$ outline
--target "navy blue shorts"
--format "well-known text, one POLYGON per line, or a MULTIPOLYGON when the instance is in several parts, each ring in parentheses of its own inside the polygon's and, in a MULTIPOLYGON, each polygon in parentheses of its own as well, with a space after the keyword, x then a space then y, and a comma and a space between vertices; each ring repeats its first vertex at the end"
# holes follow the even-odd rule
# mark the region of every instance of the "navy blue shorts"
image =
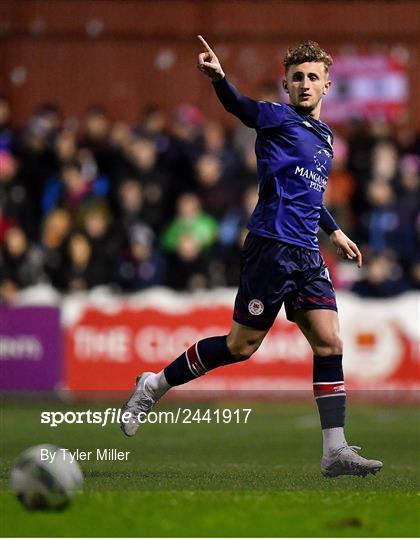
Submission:
POLYGON ((319 251, 311 250, 301 247, 283 243, 272 239, 258 236, 250 232, 245 241, 241 256, 241 273, 239 289, 236 297, 233 318, 237 323, 258 329, 267 329, 271 327, 283 303, 285 304, 286 316, 290 321, 294 321, 294 312, 298 310, 327 309, 337 311, 335 292, 329 276, 328 270, 319 251))

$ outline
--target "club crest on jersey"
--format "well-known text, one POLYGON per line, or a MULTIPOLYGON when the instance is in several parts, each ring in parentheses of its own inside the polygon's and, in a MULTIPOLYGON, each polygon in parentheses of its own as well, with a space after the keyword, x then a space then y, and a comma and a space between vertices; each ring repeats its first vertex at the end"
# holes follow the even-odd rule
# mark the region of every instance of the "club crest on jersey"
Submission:
POLYGON ((248 309, 251 314, 257 316, 262 314, 264 310, 264 303, 257 299, 254 299, 249 302, 248 309))
POLYGON ((328 160, 332 158, 332 157, 330 153, 327 149, 320 149, 314 156, 315 168, 316 166, 317 171, 325 175, 326 175, 327 171, 327 168, 328 160))

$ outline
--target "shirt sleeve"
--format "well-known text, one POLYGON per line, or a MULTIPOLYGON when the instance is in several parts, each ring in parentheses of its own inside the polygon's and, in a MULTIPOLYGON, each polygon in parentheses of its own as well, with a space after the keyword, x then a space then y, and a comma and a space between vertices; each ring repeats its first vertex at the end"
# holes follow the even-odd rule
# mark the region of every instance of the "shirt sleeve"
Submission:
POLYGON ((259 101, 241 95, 237 88, 224 77, 221 81, 212 82, 217 95, 226 110, 239 118, 246 126, 257 129, 273 127, 277 127, 282 123, 285 111, 285 106, 281 104, 259 101))
POLYGON ((328 236, 332 234, 332 233, 340 228, 330 213, 327 209, 323 203, 321 207, 320 214, 319 225, 328 236))

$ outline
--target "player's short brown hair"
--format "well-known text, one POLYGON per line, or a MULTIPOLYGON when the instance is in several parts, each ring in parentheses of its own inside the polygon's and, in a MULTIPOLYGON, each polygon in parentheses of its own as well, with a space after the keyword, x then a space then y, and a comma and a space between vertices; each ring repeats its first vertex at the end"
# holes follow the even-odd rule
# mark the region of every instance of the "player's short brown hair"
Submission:
POLYGON ((300 64, 306 62, 322 62, 324 65, 327 73, 333 62, 332 57, 323 49, 320 46, 317 42, 311 40, 307 40, 296 46, 289 48, 283 61, 286 71, 292 65, 300 64))

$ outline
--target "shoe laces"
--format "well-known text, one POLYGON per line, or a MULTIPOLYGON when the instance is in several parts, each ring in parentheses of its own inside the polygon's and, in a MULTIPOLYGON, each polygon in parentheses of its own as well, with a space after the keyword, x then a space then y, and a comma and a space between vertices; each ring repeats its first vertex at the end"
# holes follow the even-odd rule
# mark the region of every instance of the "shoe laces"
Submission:
POLYGON ((344 446, 338 450, 337 455, 339 455, 345 450, 349 449, 358 455, 358 451, 362 450, 361 449, 361 447, 354 445, 347 445, 345 446, 344 446))

